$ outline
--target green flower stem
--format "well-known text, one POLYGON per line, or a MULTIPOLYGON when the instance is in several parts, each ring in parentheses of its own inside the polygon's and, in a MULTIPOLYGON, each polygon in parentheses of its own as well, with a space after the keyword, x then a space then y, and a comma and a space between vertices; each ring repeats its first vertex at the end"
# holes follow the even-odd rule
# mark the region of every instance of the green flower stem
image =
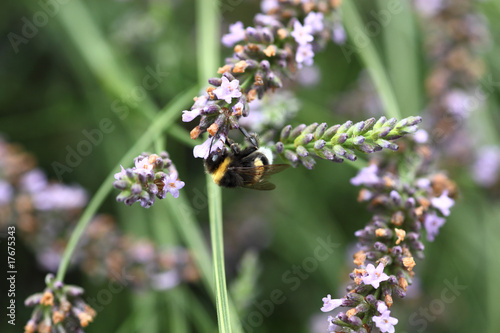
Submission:
POLYGON ((128 151, 117 164, 113 170, 105 179, 92 199, 80 218, 68 242, 68 244, 63 254, 62 259, 57 274, 56 280, 63 281, 65 275, 69 264, 70 259, 87 225, 95 214, 100 206, 112 189, 112 184, 113 176, 120 167, 120 165, 127 164, 140 152, 146 149, 156 138, 160 136, 162 132, 170 126, 179 115, 179 110, 191 100, 193 95, 199 90, 197 86, 186 91, 179 95, 167 106, 165 111, 159 114, 144 133, 128 151))
POLYGON ((221 188, 213 182, 211 176, 207 174, 207 191, 209 206, 209 212, 210 228, 215 279, 215 286, 217 298, 216 300, 217 312, 219 320, 219 332, 223 333, 227 332, 231 332, 229 307, 228 306, 228 302, 227 289, 225 277, 224 248, 223 238, 222 197, 221 188))
POLYGON ((401 114, 393 90, 382 62, 369 36, 365 35, 363 29, 365 25, 361 19, 353 1, 343 1, 342 6, 344 17, 344 22, 347 32, 351 39, 361 59, 364 63, 374 82, 376 88, 385 107, 387 117, 401 118, 401 114), (363 38, 357 38, 359 33, 363 38))
MULTIPOLYGON (((80 0, 74 0, 60 8, 60 12, 56 17, 60 22, 81 56, 91 71, 100 81, 106 90, 115 96, 122 96, 131 92, 138 85, 132 78, 132 73, 126 69, 130 66, 120 63, 115 51, 99 29, 90 12, 86 4, 80 0)), ((140 112, 150 120, 154 119, 155 114, 158 109, 152 99, 147 95, 139 108, 127 99, 123 101, 131 108, 140 112)))
MULTIPOLYGON (((225 278, 224 255, 222 227, 222 208, 221 189, 212 181, 211 177, 207 175, 207 181, 209 213, 214 268, 216 301, 219 329, 221 333, 231 332, 230 317, 230 310, 228 304, 227 288, 225 278)), ((196 7, 197 38, 198 56, 198 78, 201 86, 210 77, 212 72, 216 69, 220 58, 220 53, 219 48, 220 44, 219 29, 220 29, 219 20, 218 1, 214 0, 196 0, 196 7)))

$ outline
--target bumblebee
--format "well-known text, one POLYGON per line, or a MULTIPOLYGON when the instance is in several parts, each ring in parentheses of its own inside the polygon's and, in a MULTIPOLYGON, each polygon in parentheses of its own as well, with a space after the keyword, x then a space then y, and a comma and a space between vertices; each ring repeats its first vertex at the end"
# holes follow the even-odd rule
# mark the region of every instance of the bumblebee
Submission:
POLYGON ((212 176, 213 180, 217 185, 230 188, 241 187, 259 190, 273 190, 276 186, 267 180, 271 175, 280 172, 289 167, 289 164, 272 164, 272 153, 270 149, 266 148, 260 148, 254 145, 241 150, 237 144, 232 143, 230 151, 226 148, 211 152, 205 161, 205 167, 208 173, 212 176))

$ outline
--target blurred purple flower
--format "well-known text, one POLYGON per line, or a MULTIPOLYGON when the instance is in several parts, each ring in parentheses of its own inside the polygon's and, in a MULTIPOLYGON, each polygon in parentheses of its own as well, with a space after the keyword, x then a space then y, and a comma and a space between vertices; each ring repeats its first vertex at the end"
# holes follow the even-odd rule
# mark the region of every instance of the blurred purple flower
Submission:
POLYGON ((312 29, 311 27, 307 25, 303 26, 299 21, 295 21, 294 24, 294 29, 291 33, 295 40, 299 45, 306 45, 314 40, 314 37, 311 35, 312 29))
POLYGON ((312 45, 308 44, 303 44, 305 45, 300 45, 297 49, 296 57, 296 61, 298 65, 299 68, 302 68, 303 63, 307 66, 311 66, 313 63, 314 51, 313 53, 312 45))
POLYGON ((451 198, 448 195, 448 191, 444 190, 441 195, 440 197, 436 197, 431 199, 431 203, 435 208, 439 209, 444 216, 449 216, 450 214, 450 208, 454 205, 455 201, 451 198))
POLYGON ((445 95, 444 100, 445 105, 450 113, 457 116, 466 117, 477 107, 473 105, 473 100, 472 96, 462 90, 456 89, 449 92, 445 95))
POLYGON ((422 144, 426 143, 428 140, 428 138, 429 136, 427 131, 423 129, 419 129, 416 133, 415 131, 414 138, 413 136, 415 142, 422 144))
POLYGON ((416 185, 419 189, 426 190, 430 190, 431 186, 431 181, 427 178, 420 178, 416 180, 416 185))
POLYGON ((372 164, 360 170, 357 175, 350 180, 351 184, 357 186, 362 185, 366 185, 370 186, 379 183, 379 177, 377 176, 378 168, 376 164, 372 164))
POLYGON ((181 281, 181 279, 177 270, 172 270, 168 271, 152 275, 151 280, 152 288, 156 290, 166 290, 171 289, 177 286, 181 281))
POLYGON ((432 242, 439 233, 439 229, 445 224, 446 220, 445 218, 440 217, 434 212, 430 213, 430 211, 426 216, 424 222, 424 226, 426 230, 427 234, 427 239, 432 242))
POLYGON ((304 21, 304 25, 310 27, 311 33, 314 33, 322 31, 324 27, 323 24, 323 13, 311 12, 305 17, 304 21))
POLYGON ((13 190, 11 186, 8 182, 1 180, 0 181, 0 205, 4 205, 9 204, 12 198, 13 194, 13 190))
POLYGON ((344 44, 347 38, 346 32, 343 25, 341 23, 337 22, 335 23, 334 23, 332 31, 332 39, 334 42, 335 43, 340 45, 344 44))
POLYGON ((229 28, 230 33, 227 34, 222 37, 222 42, 226 47, 230 47, 234 45, 236 43, 244 39, 245 39, 245 30, 244 26, 242 22, 239 21, 235 23, 230 25, 229 28))
POLYGON ((79 209, 85 206, 87 202, 87 194, 85 190, 79 186, 69 186, 61 184, 51 184, 41 191, 32 194, 33 205, 36 209, 44 211, 53 210, 62 210, 79 209))
POLYGON ((431 17, 436 15, 443 7, 443 0, 415 0, 415 6, 418 12, 419 12, 425 17, 431 17))
POLYGON ((271 11, 279 8, 279 4, 278 0, 262 0, 261 3, 261 9, 263 13, 267 13, 271 11))
POLYGON ((22 189, 32 193, 43 190, 48 184, 47 178, 45 174, 42 170, 38 169, 33 169, 24 174, 20 180, 22 189))
POLYGON ((300 85, 307 87, 311 87, 317 85, 321 79, 321 72, 317 66, 307 66, 309 67, 304 67, 299 70, 296 75, 297 81, 300 85))
POLYGON ((497 146, 486 146, 480 148, 477 158, 473 166, 472 171, 472 176, 476 183, 482 186, 486 187, 490 187, 497 183, 500 175, 500 148, 497 146))

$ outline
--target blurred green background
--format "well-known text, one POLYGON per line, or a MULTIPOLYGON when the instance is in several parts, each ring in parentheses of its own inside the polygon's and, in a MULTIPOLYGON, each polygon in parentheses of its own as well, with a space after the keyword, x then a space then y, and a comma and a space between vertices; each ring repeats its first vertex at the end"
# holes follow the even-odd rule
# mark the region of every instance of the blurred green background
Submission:
MULTIPOLYGON (((196 13, 194 1, 88 1, 68 0, 45 8, 40 2, 7 0, 0 5, 0 27, 3 37, 0 43, 0 133, 11 142, 20 143, 37 157, 40 166, 52 178, 58 178, 52 163, 65 161, 68 147, 75 147, 84 138, 83 131, 99 128, 102 119, 110 119, 114 127, 80 164, 62 176, 63 183, 79 183, 92 195, 119 160, 149 125, 149 116, 161 109, 179 94, 197 85, 197 53, 205 51, 197 48, 196 39, 201 19, 196 13), (134 90, 151 70, 166 73, 157 86, 143 95, 134 90), (31 31, 26 22, 39 19, 40 26, 31 31), (31 36, 12 44, 12 34, 31 36), (39 11, 47 12, 45 23, 39 11)), ((246 332, 327 332, 326 316, 319 311, 324 295, 341 296, 353 265, 350 258, 355 242, 353 233, 369 221, 371 215, 356 199, 358 190, 348 183, 357 171, 347 164, 339 165, 320 160, 314 170, 294 169, 275 176, 276 190, 268 193, 243 190, 224 190, 224 224, 227 280, 230 286, 239 283, 235 298, 246 304, 241 315, 244 324, 257 318, 254 314, 271 299, 274 291, 281 290, 283 296, 258 327, 246 332), (293 270, 313 257, 315 248, 328 237, 337 245, 330 256, 309 273, 299 274, 293 270)), ((436 241, 426 246, 426 260, 417 262, 418 283, 413 297, 394 302, 393 315, 399 319, 396 332, 499 332, 500 293, 497 283, 500 272, 500 208, 497 191, 477 187, 470 177, 470 164, 440 165, 460 184, 461 196, 436 241), (449 283, 463 285, 452 302, 440 301, 449 283)), ((215 308, 201 282, 162 292, 125 290, 115 295, 110 303, 103 308, 85 332, 213 332, 217 325, 215 308), (191 313, 201 307, 206 316, 191 313)), ((414 12, 406 4, 403 13, 395 17, 373 41, 391 78, 402 113, 406 116, 418 114, 425 108, 424 79, 428 65, 422 43, 424 37, 414 12)), ((355 85, 363 66, 355 55, 347 60, 341 47, 332 43, 314 58, 322 78, 316 86, 293 86, 303 106, 293 124, 319 122, 336 123, 366 119, 373 115, 360 108, 337 113, 335 106, 340 97, 355 85)), ((114 214, 124 232, 155 240, 155 223, 173 232, 172 221, 159 206, 146 211, 137 205, 126 207, 115 203, 113 191, 99 211, 114 214)), ((35 265, 34 254, 18 239, 17 312, 16 327, 12 329, 3 315, 0 324, 1 332, 20 332, 32 311, 21 305, 26 296, 43 289, 45 272, 35 265)), ((169 152, 186 184, 181 193, 188 203, 198 193, 207 193, 202 162, 192 157, 192 148, 167 133, 164 138, 169 152)), ((478 4, 477 9, 489 19, 492 46, 484 54, 484 59, 494 82, 500 82, 498 39, 500 6, 498 0, 478 4)), ((489 96, 482 114, 473 115, 468 137, 474 145, 500 144, 494 136, 482 142, 475 141, 476 134, 488 125, 498 135, 498 105, 500 94, 497 86, 489 96)), ((259 9, 258 1, 221 1, 220 34, 227 32, 228 24, 241 20, 247 27, 259 9)), ((89 298, 108 286, 106 281, 95 281, 74 269, 67 275, 66 282, 83 286, 89 298)), ((384 2, 356 1, 364 19, 370 19, 370 12, 386 7, 384 2)), ((208 236, 208 213, 205 207, 194 214, 200 229, 208 236)), ((2 278, 1 308, 5 309, 4 296, 5 282, 2 278)), ((231 50, 221 49, 220 65, 231 50)), ((170 242, 179 242, 177 235, 170 242)))

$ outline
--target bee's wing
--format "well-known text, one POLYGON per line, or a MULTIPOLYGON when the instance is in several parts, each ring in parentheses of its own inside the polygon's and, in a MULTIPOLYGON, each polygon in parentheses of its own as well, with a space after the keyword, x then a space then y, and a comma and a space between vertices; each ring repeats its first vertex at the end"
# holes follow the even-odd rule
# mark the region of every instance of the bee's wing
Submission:
POLYGON ((248 175, 253 177, 257 174, 262 173, 260 180, 256 182, 247 182, 242 185, 242 187, 258 190, 273 190, 275 187, 275 185, 267 181, 269 177, 274 174, 282 171, 291 166, 287 164, 270 164, 272 165, 267 165, 252 167, 239 167, 233 168, 240 174, 248 175))

